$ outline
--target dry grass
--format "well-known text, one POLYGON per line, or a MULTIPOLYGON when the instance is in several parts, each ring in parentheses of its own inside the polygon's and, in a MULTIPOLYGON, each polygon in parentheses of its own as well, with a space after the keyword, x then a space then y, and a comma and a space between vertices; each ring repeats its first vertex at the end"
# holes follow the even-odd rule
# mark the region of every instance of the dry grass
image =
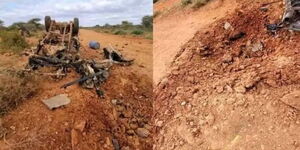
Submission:
POLYGON ((19 105, 21 103, 26 99, 32 96, 38 91, 39 87, 39 80, 37 76, 25 73, 16 72, 12 71, 4 71, 0 72, 0 116, 2 116, 12 109, 19 105))
POLYGON ((181 5, 185 7, 186 6, 191 5, 192 8, 198 8, 207 4, 210 0, 182 0, 181 3, 181 5))

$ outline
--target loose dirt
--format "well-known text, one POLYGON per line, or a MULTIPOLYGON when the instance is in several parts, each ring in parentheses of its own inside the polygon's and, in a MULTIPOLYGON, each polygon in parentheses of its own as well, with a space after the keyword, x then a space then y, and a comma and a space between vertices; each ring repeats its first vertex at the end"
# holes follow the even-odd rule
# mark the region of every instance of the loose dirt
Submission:
POLYGON ((300 116, 299 112, 300 68, 299 33, 292 33, 286 30, 281 30, 275 36, 267 31, 265 25, 279 21, 284 5, 280 2, 267 6, 267 12, 260 10, 261 5, 272 0, 258 0, 252 1, 240 0, 235 12, 212 24, 210 29, 199 31, 189 42, 184 45, 171 66, 170 72, 155 88, 154 116, 153 121, 155 125, 154 144, 154 149, 166 150, 188 150, 192 149, 211 150, 236 150, 240 149, 247 150, 296 150, 300 149, 300 116), (245 36, 233 41, 228 40, 242 31, 245 36), (227 21, 234 29, 225 30, 224 25, 227 21))
MULTIPOLYGON (((131 66, 114 66, 111 70, 109 79, 102 85, 102 89, 105 93, 105 99, 98 98, 94 90, 90 90, 84 89, 77 84, 66 89, 60 89, 59 87, 66 83, 78 78, 78 74, 70 72, 67 77, 60 80, 55 80, 48 77, 40 77, 43 79, 42 88, 38 92, 38 94, 32 97, 2 118, 3 126, 8 130, 8 134, 0 142, 0 149, 34 149, 38 150, 45 149, 59 149, 64 150, 71 149, 75 150, 94 149, 113 149, 118 143, 122 149, 151 149, 152 139, 148 132, 153 128, 150 122, 152 111, 152 41, 136 37, 124 37, 96 32, 82 29, 80 32, 80 37, 82 45, 81 55, 85 58, 94 59, 102 59, 102 50, 97 51, 88 48, 88 41, 95 40, 100 42, 102 47, 111 45, 116 49, 120 50, 126 58, 134 58, 136 62, 131 66), (67 94, 71 100, 70 104, 62 108, 51 111, 40 101, 59 94, 67 94)), ((26 63, 26 57, 12 56, 5 56, 1 55, 1 57, 13 60, 12 62, 2 63, 4 67, 16 66, 12 63, 20 64, 18 68, 23 68, 26 63)))
POLYGON ((188 9, 183 9, 180 5, 181 0, 163 0, 156 3, 154 7, 154 12, 161 12, 162 15, 160 15, 154 19, 154 45, 153 54, 154 58, 153 63, 154 67, 153 71, 153 75, 154 83, 157 84, 164 76, 168 74, 170 65, 176 55, 180 50, 181 46, 187 42, 193 37, 196 32, 200 30, 204 30, 210 27, 209 25, 231 13, 237 7, 235 0, 214 0, 209 3, 203 7, 196 10, 188 9))

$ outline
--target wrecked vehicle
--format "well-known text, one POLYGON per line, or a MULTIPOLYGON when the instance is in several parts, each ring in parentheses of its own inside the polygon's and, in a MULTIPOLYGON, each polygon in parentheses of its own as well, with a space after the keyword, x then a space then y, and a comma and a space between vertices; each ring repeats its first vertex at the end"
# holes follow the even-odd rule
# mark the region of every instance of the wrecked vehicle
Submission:
POLYGON ((273 24, 267 25, 267 29, 271 31, 275 31, 281 28, 285 28, 289 30, 298 31, 300 31, 300 0, 284 0, 285 6, 285 11, 282 18, 281 22, 277 24, 273 24))
POLYGON ((91 89, 95 89, 97 94, 101 97, 105 96, 103 92, 104 91, 100 90, 100 85, 107 79, 109 75, 109 71, 110 67, 114 64, 127 65, 131 65, 134 60, 128 60, 124 59, 122 55, 114 49, 112 47, 103 49, 104 60, 100 61, 82 59, 79 54, 80 46, 78 35, 79 31, 79 20, 76 18, 68 23, 57 22, 53 20, 48 16, 45 16, 45 23, 46 33, 43 38, 43 39, 39 41, 37 48, 33 50, 34 54, 32 54, 29 58, 28 64, 26 68, 32 71, 37 70, 42 67, 51 67, 55 68, 56 72, 54 75, 58 78, 66 76, 70 71, 71 68, 76 72, 81 75, 81 78, 61 86, 61 88, 66 88, 70 86, 78 83, 85 88, 91 89))

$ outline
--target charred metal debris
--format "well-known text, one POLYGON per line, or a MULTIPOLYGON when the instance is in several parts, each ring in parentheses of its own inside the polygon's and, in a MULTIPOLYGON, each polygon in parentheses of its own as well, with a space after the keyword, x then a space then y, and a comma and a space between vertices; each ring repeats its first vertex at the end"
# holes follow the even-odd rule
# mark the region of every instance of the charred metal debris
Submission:
POLYGON ((109 71, 110 67, 114 64, 125 65, 131 65, 133 62, 133 60, 128 60, 123 57, 121 53, 111 47, 103 49, 104 60, 100 61, 96 61, 92 60, 82 59, 79 54, 80 47, 80 43, 78 39, 79 27, 79 20, 76 18, 68 23, 63 22, 63 23, 52 20, 49 16, 45 16, 45 23, 46 33, 37 46, 30 55, 28 64, 25 68, 31 71, 37 70, 43 67, 54 67, 56 71, 53 75, 57 77, 64 77, 70 72, 70 68, 82 76, 76 80, 61 86, 61 88, 66 88, 72 85, 76 84, 80 84, 82 87, 90 89, 95 89, 98 96, 103 97, 104 95, 103 91, 100 89, 100 85, 108 79, 109 75, 109 71))
POLYGON ((282 28, 284 28, 290 30, 296 31, 300 31, 300 0, 284 0, 285 6, 285 11, 282 18, 281 22, 280 22, 277 24, 270 24, 266 25, 267 29, 270 31, 275 33, 278 30, 282 28))

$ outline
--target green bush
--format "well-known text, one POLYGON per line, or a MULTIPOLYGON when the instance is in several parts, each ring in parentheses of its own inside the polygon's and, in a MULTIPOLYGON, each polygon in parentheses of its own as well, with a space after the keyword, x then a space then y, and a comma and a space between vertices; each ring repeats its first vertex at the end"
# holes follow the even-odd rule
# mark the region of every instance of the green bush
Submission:
POLYGON ((123 30, 118 30, 113 33, 116 35, 126 35, 127 33, 123 30))
POLYGON ((138 35, 142 35, 144 32, 140 30, 135 30, 131 32, 131 34, 138 35))
POLYGON ((10 50, 16 53, 23 51, 23 50, 29 46, 24 37, 23 37, 19 34, 17 30, 5 31, 7 30, 4 30, 0 31, 0 50, 3 51, 10 51, 10 50))

